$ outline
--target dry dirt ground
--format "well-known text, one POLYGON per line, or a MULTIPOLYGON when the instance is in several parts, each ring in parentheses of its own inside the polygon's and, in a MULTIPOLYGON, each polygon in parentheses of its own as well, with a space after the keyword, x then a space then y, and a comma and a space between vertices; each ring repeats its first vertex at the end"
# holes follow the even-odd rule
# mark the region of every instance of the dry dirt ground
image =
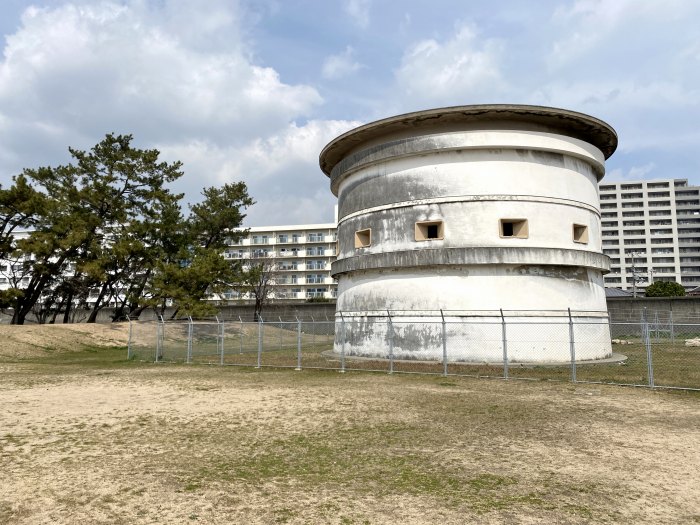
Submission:
POLYGON ((125 341, 125 327, 77 325, 68 327, 0 328, 0 524, 331 523, 403 523, 563 524, 608 523, 637 524, 700 523, 700 397, 696 394, 595 385, 418 376, 152 364, 125 360, 126 350, 110 348, 125 341))
POLYGON ((100 347, 127 346, 129 329, 128 323, 116 323, 114 324, 88 324, 28 325, 24 326, 8 325, 0 325, 0 359, 7 358, 25 358, 46 356, 56 352, 74 352, 82 350, 86 345, 100 347))

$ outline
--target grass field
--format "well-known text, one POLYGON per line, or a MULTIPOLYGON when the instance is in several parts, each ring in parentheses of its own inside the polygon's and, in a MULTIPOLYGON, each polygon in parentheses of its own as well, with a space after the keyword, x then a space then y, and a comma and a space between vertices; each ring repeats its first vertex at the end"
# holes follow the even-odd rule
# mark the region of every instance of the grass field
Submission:
MULTIPOLYGON (((672 341, 667 338, 652 338, 652 357, 655 386, 662 386, 700 389, 700 347, 684 347, 685 338, 698 337, 697 333, 682 333, 672 341)), ((582 381, 637 385, 649 385, 646 348, 638 334, 623 334, 623 338, 633 344, 613 345, 613 351, 624 356, 622 362, 579 364, 576 371, 577 380, 582 381)), ((262 332, 263 351, 259 361, 262 366, 285 367, 296 367, 299 363, 297 352, 297 334, 294 323, 287 324, 291 329, 281 329, 270 323, 262 332)), ((233 323, 226 328, 223 364, 256 366, 258 362, 258 326, 252 323, 240 325, 233 323)), ((332 355, 333 335, 304 332, 301 338, 302 353, 300 363, 302 368, 340 369, 341 365, 339 355, 332 355)), ((217 326, 211 323, 194 326, 191 361, 195 363, 213 364, 221 362, 220 347, 217 343, 217 326)), ((511 378, 570 381, 572 375, 570 366, 524 366, 513 363, 508 370, 511 378)), ((166 327, 162 353, 165 361, 185 361, 187 354, 187 324, 171 324, 166 327)), ((503 377, 503 366, 469 364, 449 362, 448 375, 488 377, 503 377)), ((155 324, 143 326, 144 335, 135 339, 140 343, 134 346, 135 359, 155 360, 155 324)), ((397 361, 393 365, 393 371, 434 374, 443 374, 443 364, 439 362, 397 361)), ((345 369, 353 370, 389 371, 388 359, 353 359, 349 355, 345 361, 345 369)), ((479 341, 462 341, 463 345, 478 345, 479 341)), ((332 330, 332 325, 319 324, 322 330, 332 330)), ((448 349, 457 354, 463 349, 455 346, 448 349)), ((580 342, 578 350, 585 350, 585 343, 580 342)))
POLYGON ((692 392, 671 392, 600 385, 361 373, 328 371, 158 364, 126 360, 124 348, 88 348, 54 353, 48 347, 44 353, 0 358, 0 523, 16 524, 276 523, 482 523, 487 524, 700 523, 700 395, 692 392))

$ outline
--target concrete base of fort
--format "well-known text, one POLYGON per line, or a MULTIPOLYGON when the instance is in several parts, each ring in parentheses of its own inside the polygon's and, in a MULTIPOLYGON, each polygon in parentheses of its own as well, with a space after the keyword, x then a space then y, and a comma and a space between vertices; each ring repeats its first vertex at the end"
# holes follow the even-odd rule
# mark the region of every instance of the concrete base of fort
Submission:
POLYGON ((354 271, 341 276, 336 318, 336 352, 345 341, 345 354, 367 357, 387 357, 390 349, 396 359, 443 360, 443 337, 448 361, 487 362, 502 360, 504 353, 504 328, 507 360, 521 362, 570 361, 572 335, 576 360, 608 359, 612 352, 602 273, 593 268, 523 264, 500 265, 442 266, 354 271), (445 319, 443 336, 442 315, 445 319))
POLYGON ((508 362, 531 363, 571 362, 573 336, 575 361, 591 361, 610 358, 612 354, 610 331, 607 316, 582 316, 572 317, 571 325, 566 317, 535 318, 528 316, 516 316, 505 319, 505 346, 504 341, 504 320, 496 316, 462 317, 445 317, 444 327, 441 318, 421 316, 391 318, 387 316, 347 315, 336 317, 336 334, 333 353, 343 353, 347 356, 387 359, 391 356, 398 360, 441 361, 446 357, 449 362, 481 363, 488 362, 501 362, 506 358, 508 362))

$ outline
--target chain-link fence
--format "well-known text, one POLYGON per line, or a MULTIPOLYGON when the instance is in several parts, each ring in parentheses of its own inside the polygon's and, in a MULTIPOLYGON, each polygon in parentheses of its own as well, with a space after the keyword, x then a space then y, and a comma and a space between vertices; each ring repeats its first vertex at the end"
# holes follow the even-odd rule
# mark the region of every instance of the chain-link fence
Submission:
POLYGON ((128 355, 130 359, 260 367, 310 368, 472 376, 606 383, 691 389, 700 389, 700 324, 681 324, 644 318, 636 322, 609 322, 606 316, 574 315, 569 311, 540 316, 505 315, 501 312, 500 316, 478 315, 391 315, 376 316, 339 314, 334 321, 287 320, 250 322, 196 320, 131 322, 128 355))

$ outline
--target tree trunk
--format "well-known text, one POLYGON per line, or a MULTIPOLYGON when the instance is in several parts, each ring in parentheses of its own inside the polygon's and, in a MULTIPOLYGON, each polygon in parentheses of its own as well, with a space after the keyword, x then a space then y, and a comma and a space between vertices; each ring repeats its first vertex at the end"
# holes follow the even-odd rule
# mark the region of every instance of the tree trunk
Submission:
POLYGON ((72 307, 73 293, 72 291, 67 294, 66 301, 66 307, 63 318, 63 324, 69 324, 70 322, 70 314, 72 307))
POLYGON ((62 297, 61 301, 57 306, 53 313, 53 315, 50 321, 49 320, 49 324, 55 324, 56 319, 58 315, 61 311, 65 302, 65 297, 62 297))
POLYGON ((263 303, 262 299, 256 296, 255 302, 254 313, 254 321, 257 322, 259 321, 262 311, 263 307, 263 303))
POLYGON ((103 308, 102 301, 106 292, 107 287, 107 283, 104 283, 97 298, 96 302, 86 322, 89 323, 95 323, 98 312, 103 308))

